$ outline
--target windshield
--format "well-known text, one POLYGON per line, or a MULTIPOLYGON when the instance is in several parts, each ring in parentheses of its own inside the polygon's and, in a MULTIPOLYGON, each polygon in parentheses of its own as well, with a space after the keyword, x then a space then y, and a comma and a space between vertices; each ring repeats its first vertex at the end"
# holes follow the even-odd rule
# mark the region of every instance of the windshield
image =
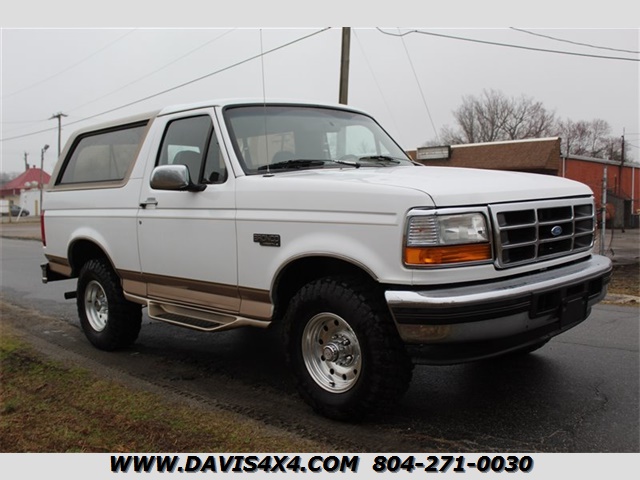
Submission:
POLYGON ((267 172, 316 168, 341 168, 384 167, 413 164, 403 151, 372 118, 362 114, 328 108, 297 105, 252 105, 226 108, 224 114, 226 123, 237 155, 246 174, 263 174, 267 172))

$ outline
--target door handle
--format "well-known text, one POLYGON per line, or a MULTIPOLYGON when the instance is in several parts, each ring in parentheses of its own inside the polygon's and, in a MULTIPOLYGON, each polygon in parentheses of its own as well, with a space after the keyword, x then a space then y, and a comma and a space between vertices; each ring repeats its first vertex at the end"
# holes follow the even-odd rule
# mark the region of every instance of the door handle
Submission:
POLYGON ((155 198, 152 197, 148 198, 139 204, 141 208, 145 208, 148 206, 157 206, 158 202, 155 198))

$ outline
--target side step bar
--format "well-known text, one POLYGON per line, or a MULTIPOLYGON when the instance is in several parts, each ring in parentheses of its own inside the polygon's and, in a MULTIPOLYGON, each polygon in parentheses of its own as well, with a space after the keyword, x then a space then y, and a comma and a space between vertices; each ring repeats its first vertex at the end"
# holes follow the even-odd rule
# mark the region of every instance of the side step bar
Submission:
POLYGON ((216 313, 204 310, 167 303, 155 301, 148 301, 148 316, 152 319, 200 331, 211 332, 226 330, 247 326, 265 328, 269 326, 271 322, 253 320, 235 315, 223 313, 216 313))

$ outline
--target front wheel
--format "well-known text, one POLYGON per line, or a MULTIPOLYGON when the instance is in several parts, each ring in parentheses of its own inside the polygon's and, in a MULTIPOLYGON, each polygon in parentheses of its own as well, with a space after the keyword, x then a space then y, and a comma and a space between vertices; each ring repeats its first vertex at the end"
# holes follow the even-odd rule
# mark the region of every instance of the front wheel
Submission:
POLYGON ((100 349, 108 351, 126 347, 135 341, 141 328, 141 306, 125 300, 119 279, 107 261, 103 259, 91 259, 82 268, 78 276, 77 295, 77 306, 82 328, 86 336, 93 345, 100 349))
POLYGON ((409 386, 413 367, 384 304, 371 286, 358 278, 346 279, 330 277, 310 282, 293 297, 285 316, 285 339, 289 364, 297 383, 301 396, 320 414, 339 420, 357 421, 367 414, 393 408, 409 386))

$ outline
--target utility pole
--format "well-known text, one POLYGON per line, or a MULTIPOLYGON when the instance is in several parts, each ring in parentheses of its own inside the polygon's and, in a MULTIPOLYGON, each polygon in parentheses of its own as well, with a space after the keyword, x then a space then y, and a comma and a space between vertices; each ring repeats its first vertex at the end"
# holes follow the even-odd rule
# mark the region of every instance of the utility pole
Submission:
POLYGON ((24 152, 25 172, 26 171, 30 170, 29 169, 28 159, 27 158, 29 154, 26 152, 24 152))
POLYGON ((60 156, 61 150, 61 118, 63 117, 67 117, 68 115, 61 113, 63 112, 58 112, 57 114, 53 114, 50 118, 51 119, 57 118, 58 122, 58 157, 60 156))
POLYGON ((605 165, 603 172, 602 188, 601 201, 601 221, 600 240, 599 251, 600 255, 604 255, 605 251, 606 222, 606 214, 607 192, 607 168, 605 165))
MULTIPOLYGON (((622 184, 624 176, 625 147, 625 130, 623 127, 623 133, 621 139, 621 160, 619 166, 619 170, 617 188, 617 192, 619 196, 625 195, 624 194, 623 188, 622 184)), ((625 225, 627 220, 626 213, 626 208, 623 216, 622 225, 622 232, 625 233, 625 225)))
POLYGON ((350 33, 351 27, 342 27, 342 39, 341 62, 340 76, 339 95, 339 104, 348 104, 348 89, 349 77, 350 33))

